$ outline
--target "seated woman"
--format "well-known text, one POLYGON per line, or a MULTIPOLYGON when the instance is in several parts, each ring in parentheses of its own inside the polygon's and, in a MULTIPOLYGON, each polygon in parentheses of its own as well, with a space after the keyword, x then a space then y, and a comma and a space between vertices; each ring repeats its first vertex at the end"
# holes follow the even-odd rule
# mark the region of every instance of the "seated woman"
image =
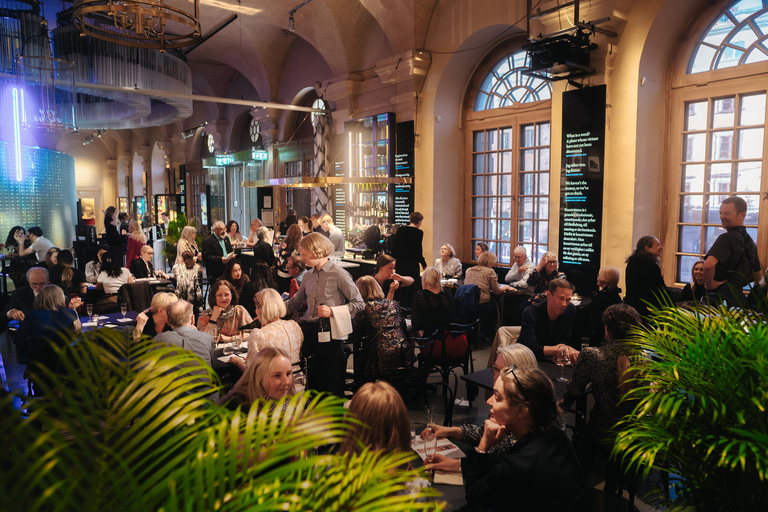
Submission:
POLYGON ((475 255, 475 259, 479 259, 480 255, 484 252, 490 251, 489 250, 489 245, 484 242, 478 242, 475 248, 474 255, 475 255))
POLYGON ((559 278, 565 279, 565 273, 558 270, 558 260, 557 255, 553 252, 547 251, 542 256, 536 267, 529 277, 527 283, 533 288, 534 298, 538 295, 543 294, 548 290, 549 282, 554 279, 559 278))
POLYGON ((228 261, 225 266, 223 276, 219 279, 224 279, 230 282, 233 286, 238 296, 241 297, 245 285, 250 281, 249 277, 243 272, 243 266, 239 259, 235 258, 228 261))
POLYGON ((412 305, 412 329, 418 337, 430 335, 437 330, 442 335, 439 331, 449 323, 456 319, 454 302, 449 293, 442 289, 440 271, 434 267, 428 267, 422 274, 422 289, 417 291, 414 297, 412 305))
POLYGON ((239 405, 244 412, 248 411, 251 405, 258 400, 279 400, 294 394, 292 378, 292 369, 290 360, 287 354, 279 348, 273 347, 266 347, 258 352, 246 369, 231 391, 219 401, 219 405, 223 405, 229 409, 236 409, 239 405))
POLYGON ((98 276, 96 285, 98 290, 102 290, 108 294, 115 294, 123 284, 135 282, 135 280, 128 269, 121 266, 120 262, 116 255, 108 250, 102 257, 102 262, 101 271, 98 276))
POLYGON ((628 358, 622 347, 621 341, 626 338, 629 330, 641 324, 641 317, 635 309, 625 304, 616 304, 605 309, 602 320, 605 326, 605 344, 600 347, 589 347, 582 350, 575 365, 573 376, 568 384, 563 401, 564 407, 570 407, 578 396, 585 393, 587 386, 591 383, 595 404, 589 415, 589 419, 585 431, 577 448, 579 459, 586 474, 590 472, 596 456, 608 457, 616 435, 611 430, 626 411, 626 403, 619 403, 621 397, 620 386, 625 385, 630 376, 619 372, 619 368, 628 369, 628 358))
POLYGON ((43 266, 50 270, 51 269, 58 264, 58 254, 60 250, 58 247, 50 247, 47 251, 45 257, 43 266))
POLYGON ((56 284, 61 286, 67 296, 84 296, 87 292, 87 286, 86 277, 84 273, 78 269, 73 267, 74 261, 72 254, 69 250, 61 250, 56 257, 58 263, 49 269, 49 280, 52 284, 56 284))
MULTIPOLYGON (((26 273, 35 260, 31 255, 29 258, 19 259, 13 259, 8 268, 8 272, 14 284, 15 288, 20 288, 27 286, 26 273)), ((20 251, 32 244, 26 236, 26 230, 21 226, 13 226, 9 232, 5 244, 8 251, 14 256, 18 255, 20 251)))
MULTIPOLYGON (((501 368, 514 366, 518 368, 537 368, 538 364, 534 354, 526 345, 514 344, 498 348, 498 355, 493 367, 494 384, 499 377, 501 368)), ((450 437, 463 441, 471 446, 478 446, 484 434, 485 425, 466 424, 459 427, 448 427, 431 424, 432 429, 438 437, 450 437)), ((499 442, 489 449, 489 453, 505 453, 510 451, 517 440, 512 433, 507 432, 499 442)), ((443 470, 457 472, 461 470, 460 460, 443 457, 440 462, 434 462, 432 468, 443 470)), ((426 435, 426 430, 420 435, 423 439, 426 435)), ((491 418, 490 414, 487 419, 491 418)))
POLYGON ((256 318, 256 311, 254 298, 256 293, 269 288, 277 290, 277 286, 274 280, 271 268, 263 261, 256 261, 251 271, 251 276, 249 282, 244 285, 242 293, 238 303, 244 307, 252 318, 256 318))
POLYGON ((264 261, 267 265, 271 267, 275 260, 275 255, 271 244, 267 240, 270 231, 265 226, 261 226, 257 231, 258 242, 254 245, 254 256, 256 260, 264 261))
POLYGON ((292 363, 300 362, 301 347, 303 340, 303 334, 298 324, 292 320, 281 320, 286 313, 285 303, 275 289, 267 288, 255 294, 256 319, 260 322, 261 328, 253 330, 248 339, 248 355, 245 361, 235 356, 231 357, 229 362, 236 365, 243 371, 261 349, 272 346, 279 348, 287 354, 292 363))
MULTIPOLYGON (((68 333, 80 332, 81 324, 77 314, 74 309, 68 309, 67 298, 60 287, 51 283, 43 287, 33 302, 33 309, 27 312, 16 334, 13 339, 16 346, 18 360, 26 364, 37 362, 51 369, 55 368, 55 354, 46 343, 35 343, 32 338, 45 337, 54 343, 59 344, 68 341, 64 336, 68 333)), ((69 304, 75 307, 79 306, 79 299, 73 299, 69 304)))
POLYGON ((243 306, 237 305, 238 296, 232 284, 223 279, 219 279, 211 285, 208 295, 208 302, 211 309, 202 312, 198 321, 197 327, 199 331, 206 332, 212 336, 217 343, 227 343, 240 340, 244 337, 239 328, 252 322, 252 318, 243 306))
POLYGON ((620 275, 618 268, 607 266, 602 266, 598 272, 597 283, 599 290, 593 297, 591 302, 580 309, 578 313, 582 327, 582 333, 590 338, 590 346, 601 346, 604 336, 604 326, 602 322, 602 316, 604 312, 610 305, 623 303, 620 295, 622 290, 618 286, 620 275))
POLYGON ((487 251, 482 253, 479 257, 477 266, 468 268, 465 274, 464 285, 474 284, 478 286, 481 292, 478 310, 478 314, 484 324, 484 331, 481 335, 481 339, 486 338, 492 338, 495 331, 495 327, 497 320, 497 307, 495 302, 491 301, 491 294, 498 295, 511 288, 507 284, 499 285, 499 278, 493 267, 497 261, 496 255, 491 252, 487 251))
POLYGON ((202 267, 196 261, 194 254, 190 251, 185 251, 182 255, 182 263, 175 264, 172 271, 176 279, 176 294, 179 298, 191 303, 197 308, 201 306, 203 300, 201 282, 202 267))
MULTIPOLYGON (((472 505, 480 505, 495 510, 509 510, 512 501, 516 510, 580 510, 586 495, 586 479, 570 441, 556 423, 560 410, 555 400, 553 384, 547 375, 537 368, 519 368, 509 367, 502 370, 494 386, 494 393, 488 401, 491 408, 491 418, 486 420, 483 437, 475 450, 469 451, 461 463, 467 501, 472 505), (488 453, 503 437, 504 432, 512 433, 518 441, 508 453, 488 453)), ((433 460, 439 464, 444 457, 439 454, 433 460)))
POLYGON ((360 423, 349 431, 347 436, 340 446, 340 454, 359 454, 363 448, 388 452, 397 451, 407 452, 411 450, 410 422, 407 409, 400 394, 388 383, 381 381, 365 383, 354 395, 349 404, 349 410, 360 423))
POLYGON ((451 244, 443 244, 440 249, 440 253, 441 257, 435 260, 435 268, 437 268, 441 275, 447 278, 452 278, 459 277, 462 273, 462 265, 460 260, 455 257, 455 251, 451 244))
POLYGON ((134 340, 143 335, 153 338, 162 332, 173 330, 167 321, 167 306, 175 302, 179 299, 174 293, 161 292, 154 295, 152 299, 150 308, 139 313, 137 317, 137 324, 134 333, 134 340))
POLYGON ((405 322, 397 302, 390 299, 386 299, 377 281, 371 276, 363 276, 357 280, 356 285, 365 304, 365 308, 361 314, 355 317, 355 335, 368 336, 372 338, 366 348, 368 352, 365 370, 366 377, 374 378, 384 378, 399 368, 410 366, 415 358, 406 338, 405 322))
POLYGON ((230 220, 226 226, 225 236, 229 239, 231 244, 233 248, 239 247, 243 247, 245 245, 245 241, 241 233, 239 228, 239 224, 234 220, 230 220))
POLYGON ((413 277, 399 275, 395 272, 396 260, 392 257, 388 255, 382 255, 377 258, 374 276, 373 276, 380 286, 385 297, 390 300, 394 300, 395 293, 398 288, 412 285, 414 281, 413 277))
POLYGON ((686 302, 700 302, 706 295, 706 289, 704 283, 704 260, 697 260, 692 267, 692 281, 684 286, 682 293, 681 301, 686 302))

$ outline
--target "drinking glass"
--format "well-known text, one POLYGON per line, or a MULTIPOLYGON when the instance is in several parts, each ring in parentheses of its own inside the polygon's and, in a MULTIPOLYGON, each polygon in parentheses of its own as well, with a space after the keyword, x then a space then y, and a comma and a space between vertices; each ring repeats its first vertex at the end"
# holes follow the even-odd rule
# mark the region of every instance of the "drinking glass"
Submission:
POLYGON ((564 377, 564 366, 570 363, 570 359, 568 355, 568 349, 560 349, 557 354, 555 360, 556 364, 558 364, 561 368, 561 376, 555 380, 559 382, 565 382, 563 383, 570 381, 564 377))
POLYGON ((429 429, 429 425, 430 425, 435 423, 436 413, 436 407, 433 405, 426 405, 425 408, 425 421, 429 429))
POLYGON ((231 343, 227 343, 223 344, 223 354, 226 355, 230 355, 234 353, 234 342, 229 342, 231 343))
POLYGON ((437 449, 437 435, 430 428, 425 440, 425 462, 429 461, 430 462, 434 459, 437 449))
POLYGON ((410 423, 411 443, 411 445, 413 445, 416 439, 416 429, 415 424, 412 420, 410 423))
POLYGON ((93 304, 87 304, 86 307, 86 311, 89 317, 89 322, 93 322, 93 304))
POLYGON ((125 320, 125 316, 128 308, 127 303, 123 302, 121 303, 120 304, 120 310, 122 315, 122 319, 125 320))

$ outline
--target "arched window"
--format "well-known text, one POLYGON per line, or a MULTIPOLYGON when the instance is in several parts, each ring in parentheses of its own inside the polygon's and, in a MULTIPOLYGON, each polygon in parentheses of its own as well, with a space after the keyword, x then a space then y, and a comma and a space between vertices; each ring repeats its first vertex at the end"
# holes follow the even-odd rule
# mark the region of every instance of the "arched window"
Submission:
POLYGON ((471 194, 465 232, 470 234, 470 246, 463 251, 463 255, 474 257, 473 247, 479 242, 486 242, 497 256, 499 264, 506 265, 511 264, 511 253, 515 246, 524 245, 531 260, 539 258, 547 249, 549 241, 550 139, 551 83, 524 75, 526 52, 519 50, 510 51, 507 47, 498 49, 486 60, 492 64, 479 67, 472 81, 477 87, 470 87, 465 109, 468 154, 470 158, 467 187, 471 194))
POLYGON ((672 90, 672 148, 677 148, 670 160, 673 164, 670 180, 670 199, 678 204, 674 216, 674 225, 665 238, 668 251, 674 249, 675 259, 665 257, 665 273, 679 283, 690 282, 692 265, 705 255, 716 239, 724 230, 720 227, 719 206, 725 198, 736 194, 747 201, 748 209, 745 225, 758 246, 760 255, 765 255, 765 233, 758 233, 758 220, 767 214, 761 210, 761 191, 768 178, 768 162, 764 155, 766 140, 766 88, 764 75, 768 70, 768 10, 761 0, 740 0, 727 2, 715 12, 707 12, 693 30, 694 42, 683 50, 677 59, 688 63, 685 74, 677 77, 672 90))

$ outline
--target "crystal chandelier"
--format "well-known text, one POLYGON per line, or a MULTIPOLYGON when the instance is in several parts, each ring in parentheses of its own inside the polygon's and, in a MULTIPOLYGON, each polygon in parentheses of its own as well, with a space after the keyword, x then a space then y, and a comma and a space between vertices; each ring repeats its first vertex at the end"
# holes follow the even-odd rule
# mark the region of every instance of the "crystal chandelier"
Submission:
POLYGON ((76 98, 74 76, 74 66, 72 62, 45 56, 21 56, 16 58, 17 79, 19 90, 18 96, 21 126, 44 133, 52 133, 76 129, 75 114, 76 98))
POLYGON ((172 0, 75 0, 72 17, 75 26, 83 36, 87 35, 96 38, 122 45, 140 48, 162 50, 184 47, 200 41, 201 33, 199 14, 199 0, 194 0, 194 14, 169 4, 172 0))

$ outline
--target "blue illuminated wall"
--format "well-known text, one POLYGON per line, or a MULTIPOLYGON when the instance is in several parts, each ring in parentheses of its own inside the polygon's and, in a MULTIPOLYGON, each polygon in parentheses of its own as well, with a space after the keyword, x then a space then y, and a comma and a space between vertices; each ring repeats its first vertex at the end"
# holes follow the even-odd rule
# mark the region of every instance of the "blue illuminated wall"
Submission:
POLYGON ((10 229, 17 224, 27 229, 34 226, 40 226, 46 238, 50 239, 56 246, 63 248, 71 247, 75 235, 76 213, 76 195, 74 158, 65 154, 41 148, 21 146, 21 181, 17 180, 17 174, 14 144, 0 141, 0 243, 4 243, 10 229))

